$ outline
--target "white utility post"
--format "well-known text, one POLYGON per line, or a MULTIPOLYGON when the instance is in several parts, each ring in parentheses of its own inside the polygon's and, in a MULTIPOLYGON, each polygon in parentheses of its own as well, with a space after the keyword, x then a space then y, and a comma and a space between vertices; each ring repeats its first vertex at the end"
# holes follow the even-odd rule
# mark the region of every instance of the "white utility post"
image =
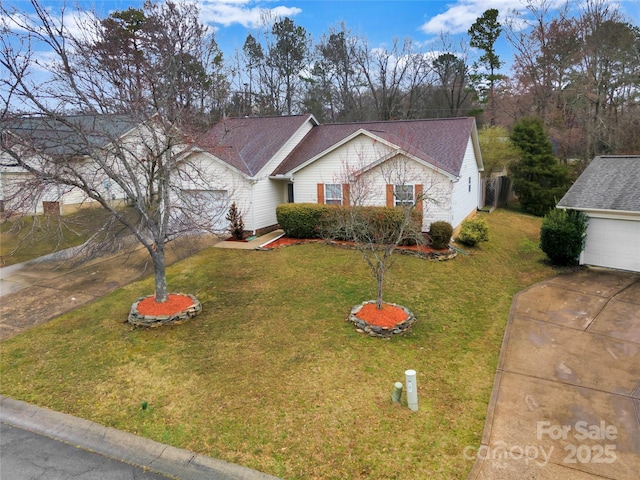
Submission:
POLYGON ((416 411, 418 410, 418 398, 417 394, 416 371, 411 369, 405 371, 407 399, 408 406, 411 410, 416 411))

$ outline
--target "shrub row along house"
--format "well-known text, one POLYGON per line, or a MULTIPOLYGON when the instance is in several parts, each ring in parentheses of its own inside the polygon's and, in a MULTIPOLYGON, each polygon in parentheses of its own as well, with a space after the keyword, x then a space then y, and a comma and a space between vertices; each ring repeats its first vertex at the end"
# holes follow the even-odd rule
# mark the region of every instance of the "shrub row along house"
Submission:
MULTIPOLYGON (((233 202, 242 213, 246 230, 256 233, 276 226, 276 206, 282 203, 362 204, 388 206, 417 202, 416 207, 423 215, 423 231, 435 220, 448 221, 454 228, 481 207, 480 176, 483 166, 474 118, 461 118, 320 125, 312 115, 273 117, 227 118, 204 133, 189 133, 189 140, 173 146, 175 158, 170 188, 179 206, 186 202, 198 206, 207 228, 223 232, 228 226, 224 215, 233 202)), ((30 173, 13 163, 5 148, 0 175, 0 186, 5 211, 39 213, 52 210, 65 213, 103 197, 112 203, 131 201, 131 196, 144 195, 129 188, 127 183, 114 181, 113 170, 130 168, 121 162, 94 162, 100 152, 122 159, 129 153, 140 163, 153 161, 144 156, 144 149, 169 148, 154 135, 153 122, 134 122, 124 116, 65 116, 54 129, 46 119, 15 119, 2 125, 5 145, 20 143, 28 136, 38 148, 21 147, 20 154, 37 156, 40 162, 70 166, 69 162, 60 162, 62 157, 74 157, 78 169, 84 168, 86 179, 100 196, 86 195, 81 188, 58 184, 53 172, 38 190, 29 185, 30 173), (81 129, 83 141, 78 140, 81 129)))

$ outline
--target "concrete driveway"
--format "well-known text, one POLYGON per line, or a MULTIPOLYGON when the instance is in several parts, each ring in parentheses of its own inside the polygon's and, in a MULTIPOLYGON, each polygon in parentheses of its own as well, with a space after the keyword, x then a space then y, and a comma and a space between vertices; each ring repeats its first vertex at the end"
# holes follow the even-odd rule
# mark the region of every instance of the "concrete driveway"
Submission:
POLYGON ((476 463, 468 479, 473 480, 502 479, 597 479, 636 480, 640 474, 640 275, 602 270, 585 270, 555 277, 520 292, 514 299, 505 335, 481 447, 465 447, 465 458, 476 458, 476 463))

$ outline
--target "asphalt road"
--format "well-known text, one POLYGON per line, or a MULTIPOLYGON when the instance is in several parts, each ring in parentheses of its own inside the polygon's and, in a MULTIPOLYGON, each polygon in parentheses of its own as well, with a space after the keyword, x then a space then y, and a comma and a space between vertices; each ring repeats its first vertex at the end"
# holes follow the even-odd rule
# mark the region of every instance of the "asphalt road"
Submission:
POLYGON ((139 467, 133 466, 33 432, 1 423, 0 428, 0 479, 5 480, 125 480, 165 480, 169 478, 149 471, 139 467))

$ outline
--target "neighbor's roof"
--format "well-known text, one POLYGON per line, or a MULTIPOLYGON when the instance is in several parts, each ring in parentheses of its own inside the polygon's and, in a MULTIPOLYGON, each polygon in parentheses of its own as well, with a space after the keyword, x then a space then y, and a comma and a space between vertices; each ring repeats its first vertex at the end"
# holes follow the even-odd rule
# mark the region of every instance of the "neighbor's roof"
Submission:
POLYGON ((136 123, 131 117, 123 115, 69 115, 55 118, 40 116, 28 116, 3 119, 0 125, 3 132, 9 132, 17 138, 16 142, 32 146, 47 155, 59 156, 63 155, 67 156, 88 154, 92 148, 101 147, 135 127, 136 123))
POLYGON ((640 212, 640 155, 635 156, 601 156, 595 157, 560 201, 558 207, 583 210, 609 210, 631 212, 640 212))
POLYGON ((205 136, 198 141, 198 146, 204 150, 214 155, 248 176, 255 176, 300 128, 306 122, 313 119, 313 115, 294 115, 289 116, 230 118, 222 120, 209 130, 205 136))
POLYGON ((397 146, 406 152, 455 176, 459 176, 466 149, 476 121, 470 117, 460 118, 373 122, 334 124, 325 124, 314 127, 301 142, 273 173, 275 175, 284 175, 349 137, 358 131, 363 130, 397 146))

